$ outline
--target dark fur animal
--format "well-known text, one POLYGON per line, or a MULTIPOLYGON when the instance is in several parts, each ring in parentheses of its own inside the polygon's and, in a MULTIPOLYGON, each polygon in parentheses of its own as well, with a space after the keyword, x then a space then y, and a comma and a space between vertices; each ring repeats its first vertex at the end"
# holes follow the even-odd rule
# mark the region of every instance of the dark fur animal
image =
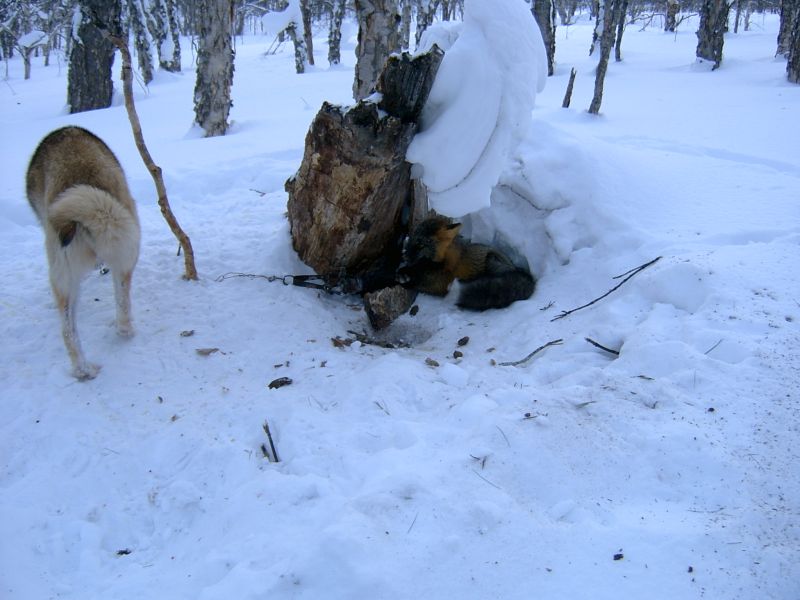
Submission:
POLYGON ((29 164, 26 180, 27 197, 44 230, 51 285, 61 318, 63 339, 72 363, 73 376, 81 380, 95 378, 100 367, 85 360, 76 328, 76 306, 81 278, 101 260, 112 272, 116 303, 116 324, 118 333, 126 338, 132 336, 130 289, 132 273, 138 259, 140 240, 140 229, 135 203, 129 191, 122 168, 113 153, 103 141, 85 129, 70 126, 53 131, 40 142, 29 164))
POLYGON ((461 225, 439 215, 425 219, 416 226, 407 240, 404 252, 404 260, 398 275, 405 285, 421 292, 442 296, 446 295, 453 280, 458 278, 462 287, 456 304, 462 308, 481 311, 491 308, 503 308, 518 300, 524 300, 531 296, 535 287, 535 280, 528 270, 517 266, 503 253, 487 245, 469 243, 459 235, 461 225))

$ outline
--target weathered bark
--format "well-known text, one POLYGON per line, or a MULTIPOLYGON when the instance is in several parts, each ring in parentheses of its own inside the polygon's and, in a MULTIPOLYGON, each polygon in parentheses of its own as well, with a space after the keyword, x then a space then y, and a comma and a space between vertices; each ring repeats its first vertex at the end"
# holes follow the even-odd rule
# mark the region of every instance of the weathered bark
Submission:
POLYGON ((232 103, 230 94, 234 71, 231 26, 231 0, 202 0, 201 17, 197 56, 197 76, 194 96, 196 121, 206 131, 206 137, 224 135, 228 127, 228 117, 232 103))
POLYGON ((713 62, 712 70, 719 68, 722 58, 724 35, 727 30, 728 24, 729 6, 726 0, 704 0, 701 9, 701 21, 697 32, 698 42, 696 53, 697 58, 713 62))
POLYGON ((118 0, 80 0, 81 19, 77 31, 77 40, 72 44, 69 62, 67 102, 70 113, 75 113, 109 107, 112 101, 113 91, 112 69, 116 47, 101 33, 98 24, 117 34, 121 33, 120 5, 118 0))
POLYGON ((325 102, 315 118, 307 135, 305 154, 298 173, 287 182, 288 210, 293 245, 301 259, 333 286, 347 279, 359 278, 363 291, 371 291, 393 285, 395 271, 400 262, 402 239, 407 229, 402 217, 413 193, 410 166, 405 160, 405 153, 417 129, 417 119, 429 92, 442 57, 442 52, 437 49, 413 59, 407 54, 389 59, 377 85, 384 99, 378 104, 363 100, 348 110, 325 102))
POLYGON ((602 14, 598 15, 598 19, 602 19, 603 26, 599 41, 601 53, 596 73, 594 93, 588 112, 591 114, 598 114, 602 101, 604 82, 611 50, 615 37, 614 32, 616 23, 621 17, 621 7, 623 0, 606 0, 600 10, 602 14))
POLYGON ((622 58, 621 53, 621 47, 622 39, 625 27, 625 19, 629 3, 628 0, 622 0, 622 1, 617 18, 617 30, 615 44, 615 62, 621 62, 622 58))
POLYGON ((303 39, 305 47, 308 65, 314 66, 313 47, 312 16, 309 0, 300 0, 300 5, 303 28, 303 39))
POLYGON ((800 0, 781 0, 781 7, 779 32, 777 40, 777 47, 776 56, 781 55, 788 58, 789 56, 794 25, 800 20, 800 0))
POLYGON ((664 30, 667 32, 675 32, 677 25, 677 16, 680 10, 680 4, 678 0, 667 0, 666 11, 665 26, 664 30))
POLYGON ((402 22, 400 35, 401 39, 401 45, 403 49, 410 49, 410 37, 412 14, 412 6, 411 4, 412 0, 400 0, 402 11, 402 22))
POLYGON ((305 73, 306 67, 308 63, 308 54, 306 46, 305 37, 298 34, 296 23, 291 23, 285 30, 291 40, 292 40, 294 49, 296 73, 301 74, 305 73))
POLYGON ((329 40, 328 61, 330 65, 338 65, 341 61, 340 47, 341 45, 341 30, 342 24, 345 14, 347 0, 333 0, 329 34, 329 40))
POLYGON ((577 10, 578 0, 554 0, 554 5, 560 18, 561 24, 565 26, 573 23, 574 15, 577 10))
POLYGON ((361 100, 373 92, 375 83, 389 55, 400 50, 401 44, 400 28, 401 16, 398 12, 396 0, 355 0, 355 7, 359 28, 356 55, 357 59, 353 89, 354 100, 361 100))
POLYGON ((416 20, 415 43, 418 47, 422 35, 427 28, 432 22, 435 9, 435 4, 433 0, 426 1, 424 0, 414 0, 416 8, 416 20))
POLYGON ((163 40, 159 48, 159 67, 170 72, 181 72, 181 58, 180 33, 173 0, 165 0, 168 30, 168 38, 172 43, 163 40))
POLYGON ((800 83, 800 10, 796 10, 793 30, 789 49, 787 65, 787 77, 790 82, 796 83, 800 83))
POLYGON ((544 42, 547 54, 548 68, 548 76, 552 76, 554 73, 556 38, 556 15, 555 4, 550 0, 534 0, 531 9, 534 17, 540 28, 544 42))
POLYGON ((562 104, 562 108, 569 108, 573 91, 574 83, 576 76, 576 72, 575 68, 572 68, 562 104))
POLYGON ((139 68, 144 84, 147 85, 153 80, 153 63, 151 53, 150 45, 145 26, 145 19, 143 6, 140 0, 128 0, 128 16, 130 29, 133 35, 134 42, 134 46, 136 50, 139 68))

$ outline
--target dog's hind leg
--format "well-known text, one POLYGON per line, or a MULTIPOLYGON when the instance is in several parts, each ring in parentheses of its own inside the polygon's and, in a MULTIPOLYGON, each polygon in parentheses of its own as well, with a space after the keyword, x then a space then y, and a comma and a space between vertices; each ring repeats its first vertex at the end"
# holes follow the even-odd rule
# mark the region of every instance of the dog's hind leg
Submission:
POLYGON ((72 374, 78 379, 83 381, 93 379, 99 372, 100 366, 87 361, 83 353, 78 335, 76 324, 76 308, 78 292, 78 285, 72 283, 65 289, 60 289, 54 281, 53 290, 56 299, 61 320, 63 340, 72 364, 72 374))
POLYGON ((116 307, 116 325, 118 334, 123 337, 132 337, 134 334, 134 330, 131 320, 131 297, 130 299, 131 288, 132 270, 123 270, 119 268, 112 268, 112 275, 114 284, 114 288, 116 307))

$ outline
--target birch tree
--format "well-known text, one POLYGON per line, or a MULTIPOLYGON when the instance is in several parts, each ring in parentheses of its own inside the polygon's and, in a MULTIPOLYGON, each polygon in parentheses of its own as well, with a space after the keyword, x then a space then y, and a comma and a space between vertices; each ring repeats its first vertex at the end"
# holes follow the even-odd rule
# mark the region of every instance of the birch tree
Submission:
POLYGON ((329 38, 328 61, 330 65, 338 65, 341 61, 340 47, 341 45, 341 29, 346 10, 347 0, 333 0, 331 7, 331 15, 329 33, 329 38))
POLYGON ((696 53, 698 59, 706 60, 713 63, 712 70, 716 70, 721 65, 724 40, 724 35, 727 31, 729 11, 730 7, 726 0, 703 0, 701 8, 701 18, 699 28, 697 32, 698 42, 696 53))
POLYGON ((147 28, 154 41, 160 68, 170 72, 180 72, 181 68, 180 33, 177 20, 175 4, 173 0, 144 0, 146 4, 147 28))
POLYGON ((374 85, 387 57, 392 53, 401 50, 401 39, 400 28, 402 20, 396 0, 355 0, 356 15, 359 27, 356 55, 357 59, 353 92, 355 100, 360 100, 372 93, 374 85))
POLYGON ((777 41, 777 47, 776 56, 781 55, 788 58, 790 49, 793 31, 793 27, 800 19, 800 0, 781 0, 780 20, 779 31, 777 41))
POLYGON ((552 76, 554 72, 555 57, 556 13, 555 4, 550 0, 533 0, 531 10, 535 19, 538 24, 541 31, 547 54, 548 68, 548 76, 552 76))
POLYGON ((795 10, 794 23, 788 52, 787 71, 787 79, 791 82, 800 84, 800 7, 795 6, 795 10))
POLYGON ((615 38, 615 27, 619 20, 623 18, 622 9, 623 0, 601 0, 598 12, 598 22, 603 23, 599 33, 600 56, 596 73, 594 93, 588 112, 592 114, 598 114, 601 106, 604 87, 604 81, 612 48, 615 38))
POLYGON ((203 129, 207 137, 223 135, 227 132, 229 111, 232 105, 231 96, 234 69, 231 27, 232 23, 232 0, 199 0, 200 10, 197 58, 197 76, 194 96, 196 121, 203 129))
POLYGON ((97 23, 115 34, 121 33, 120 6, 119 0, 79 0, 79 21, 71 48, 69 61, 67 103, 71 114, 111 106, 113 91, 112 68, 114 60, 115 47, 103 34, 98 27, 97 23))
POLYGON ((132 34, 138 62, 139 70, 145 85, 147 85, 153 80, 153 64, 151 52, 151 45, 146 31, 144 9, 141 0, 128 0, 128 17, 129 27, 132 34))

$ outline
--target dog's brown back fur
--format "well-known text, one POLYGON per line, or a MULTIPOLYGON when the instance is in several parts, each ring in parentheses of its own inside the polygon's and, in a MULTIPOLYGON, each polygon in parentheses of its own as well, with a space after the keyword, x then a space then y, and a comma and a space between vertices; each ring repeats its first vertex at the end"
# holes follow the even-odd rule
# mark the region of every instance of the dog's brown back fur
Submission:
POLYGON ((106 191, 113 196, 131 212, 135 212, 135 205, 130 193, 120 164, 114 154, 102 140, 92 133, 80 127, 69 126, 51 132, 40 143, 30 161, 26 179, 26 189, 28 198, 34 211, 43 223, 46 218, 47 210, 60 193, 75 185, 84 184, 106 191))

